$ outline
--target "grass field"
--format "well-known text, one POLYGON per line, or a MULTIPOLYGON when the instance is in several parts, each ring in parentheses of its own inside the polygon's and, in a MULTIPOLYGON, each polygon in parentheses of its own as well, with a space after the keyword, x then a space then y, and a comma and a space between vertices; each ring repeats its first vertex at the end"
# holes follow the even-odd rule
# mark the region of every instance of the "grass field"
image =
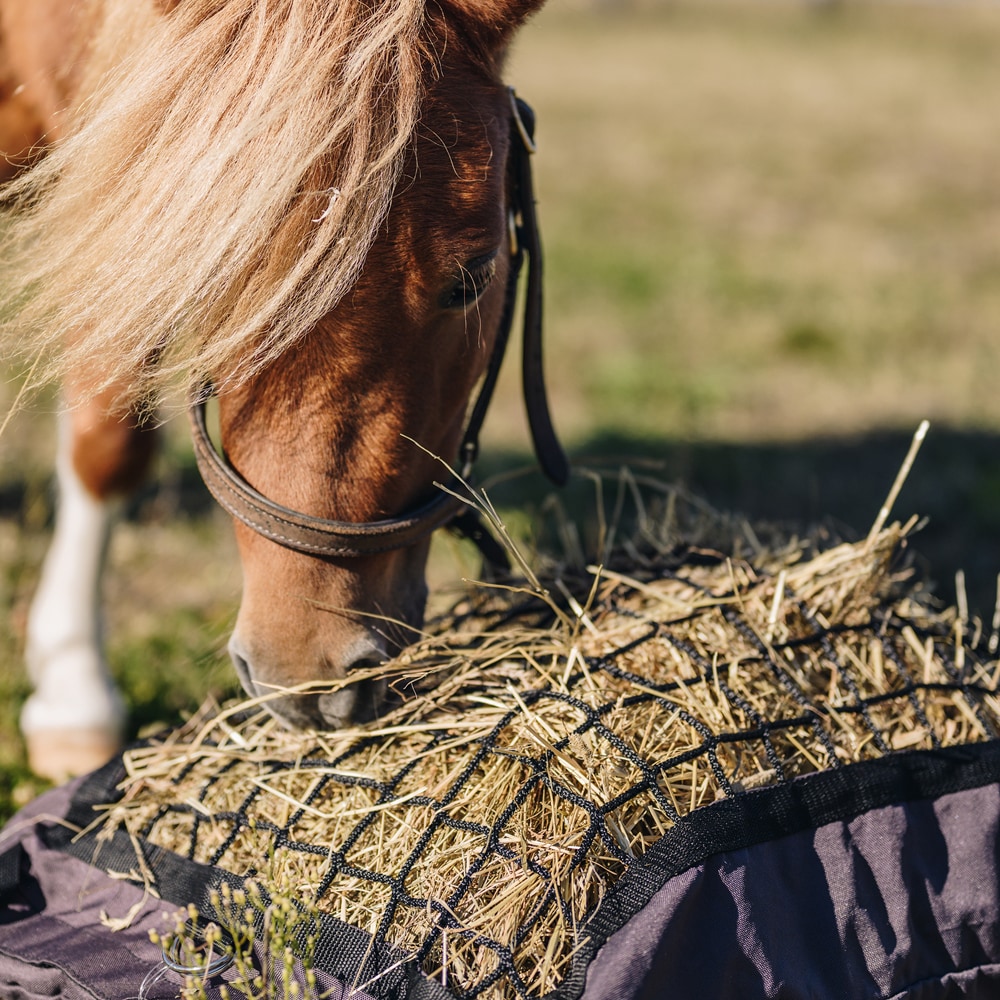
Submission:
MULTIPOLYGON (((1000 58, 1000 9, 991 6, 865 2, 829 4, 694 0, 597 7, 553 1, 517 42, 508 76, 539 113, 538 185, 547 258, 548 366, 555 416, 574 455, 655 459, 664 478, 680 480, 721 506, 799 526, 825 519, 862 533, 874 517, 918 420, 932 419, 931 436, 900 500, 901 511, 931 518, 917 544, 945 600, 953 600, 953 572, 967 569, 972 605, 989 615, 1000 558, 1000 397, 995 387, 1000 351, 1000 58)), ((226 524, 197 486, 182 426, 171 429, 161 473, 112 547, 108 588, 110 657, 129 691, 136 728, 190 711, 207 690, 223 691, 231 682, 223 651, 239 592, 239 573, 226 524)), ((25 771, 16 730, 16 711, 27 690, 19 660, 25 610, 44 546, 51 505, 47 487, 52 404, 43 402, 14 420, 0 442, 0 584, 8 613, 0 624, 0 819, 40 787, 25 771)), ((484 436, 484 466, 497 473, 527 461, 526 433, 511 366, 484 436)), ((521 523, 530 522, 543 487, 523 479, 493 495, 521 523)), ((454 574, 446 551, 437 561, 436 578, 454 574)))

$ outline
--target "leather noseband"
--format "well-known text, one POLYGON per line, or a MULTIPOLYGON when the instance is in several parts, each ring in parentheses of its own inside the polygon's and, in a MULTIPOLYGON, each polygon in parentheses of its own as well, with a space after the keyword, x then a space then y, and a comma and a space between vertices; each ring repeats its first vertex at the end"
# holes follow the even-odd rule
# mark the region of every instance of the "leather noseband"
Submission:
MULTIPOLYGON (((207 488, 224 509, 253 530, 283 546, 309 554, 340 558, 362 557, 413 545, 449 521, 478 542, 488 558, 493 558, 488 539, 484 542, 482 529, 467 506, 443 489, 429 501, 396 517, 369 522, 346 522, 314 517, 277 504, 254 489, 214 446, 207 431, 205 409, 212 388, 204 387, 193 396, 188 407, 196 462, 207 488)), ((569 464, 552 427, 542 368, 542 257, 535 208, 531 164, 534 124, 534 112, 511 91, 512 173, 511 184, 512 258, 496 342, 465 430, 459 452, 462 479, 468 481, 478 453, 478 438, 497 380, 514 319, 519 275, 526 255, 528 262, 523 327, 522 386, 535 450, 544 473, 557 485, 564 485, 569 476, 569 464)), ((462 485, 454 478, 447 488, 460 493, 462 485)))

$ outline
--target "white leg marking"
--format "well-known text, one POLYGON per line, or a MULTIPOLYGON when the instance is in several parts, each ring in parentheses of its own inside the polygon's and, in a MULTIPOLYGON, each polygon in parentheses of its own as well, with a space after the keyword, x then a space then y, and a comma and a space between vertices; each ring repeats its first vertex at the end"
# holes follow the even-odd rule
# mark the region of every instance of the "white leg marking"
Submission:
MULTIPOLYGON (((94 744, 97 757, 112 752, 121 740, 125 714, 123 703, 113 684, 102 650, 100 582, 115 505, 95 499, 82 484, 72 466, 70 420, 65 414, 61 417, 57 471, 59 496, 54 533, 29 615, 26 656, 29 675, 35 689, 22 710, 21 727, 27 738, 33 765, 46 742, 54 748, 64 736, 70 744, 94 744)), ((54 767, 42 766, 43 772, 70 773, 96 766, 92 759, 81 760, 54 767)))

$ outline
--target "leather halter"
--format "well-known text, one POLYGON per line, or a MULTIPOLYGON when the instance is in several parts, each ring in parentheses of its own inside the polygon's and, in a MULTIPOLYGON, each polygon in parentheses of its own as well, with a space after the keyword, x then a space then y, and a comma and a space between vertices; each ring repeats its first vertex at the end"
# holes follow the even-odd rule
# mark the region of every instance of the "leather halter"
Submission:
MULTIPOLYGON (((488 558, 492 558, 489 542, 469 507, 443 489, 425 503, 398 516, 370 522, 346 522, 314 517, 277 504, 254 489, 214 447, 207 431, 205 409, 210 387, 195 394, 188 407, 196 462, 207 488, 224 509, 255 531, 284 546, 304 553, 340 558, 362 557, 410 546, 449 522, 478 543, 488 558)), ((462 479, 468 481, 478 453, 478 438, 497 380, 516 311, 518 279, 526 255, 528 259, 528 275, 524 309, 522 383, 535 451, 544 472, 556 485, 566 484, 570 468, 551 423, 542 368, 542 259, 535 207, 530 157, 534 150, 534 113, 511 89, 511 262, 497 338, 475 402, 469 415, 459 452, 462 479)), ((448 489, 461 492, 461 484, 453 479, 448 489)))

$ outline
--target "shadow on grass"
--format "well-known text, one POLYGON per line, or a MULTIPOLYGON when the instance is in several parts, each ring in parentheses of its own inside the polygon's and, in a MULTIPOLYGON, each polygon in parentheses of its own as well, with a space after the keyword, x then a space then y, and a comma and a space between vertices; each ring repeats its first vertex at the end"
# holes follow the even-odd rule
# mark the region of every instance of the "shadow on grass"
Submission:
MULTIPOLYGON (((752 522, 778 523, 793 532, 823 523, 848 540, 865 536, 874 521, 910 445, 912 431, 881 431, 854 437, 834 437, 776 444, 727 444, 638 439, 611 434, 596 435, 573 449, 573 461, 585 466, 591 460, 656 463, 658 478, 678 484, 718 509, 746 516, 752 522)), ((989 621, 993 614, 1000 563, 1000 435, 932 428, 893 509, 893 519, 905 520, 915 513, 928 521, 912 542, 923 576, 937 583, 936 593, 949 604, 955 602, 955 572, 964 569, 970 610, 989 621)), ((540 476, 492 487, 489 494, 498 507, 537 504, 551 490, 540 476)), ((525 453, 498 454, 494 452, 483 455, 481 475, 497 475, 529 460, 525 453)), ((569 500, 571 512, 579 501, 569 500)))
MULTIPOLYGON (((605 470, 632 463, 651 463, 655 477, 678 485, 720 510, 745 516, 752 522, 778 523, 792 533, 820 524, 832 527, 837 535, 848 539, 864 537, 883 503, 910 444, 912 430, 890 430, 861 435, 764 444, 731 444, 638 438, 611 433, 594 435, 571 450, 575 464, 599 463, 605 470)), ((932 427, 894 508, 893 518, 904 520, 915 514, 928 520, 913 543, 925 577, 937 582, 937 593, 949 604, 955 600, 954 572, 964 569, 971 611, 992 618, 1000 566, 1000 435, 932 427)), ((142 492, 132 505, 132 517, 165 520, 176 515, 201 518, 216 510, 191 460, 185 465, 163 470, 160 480, 142 492)), ((534 462, 526 451, 501 451, 485 448, 476 473, 480 482, 499 479, 489 490, 492 501, 504 511, 522 510, 529 521, 553 488, 539 475, 503 477, 534 462)), ((27 499, 24 484, 13 483, 0 488, 0 517, 22 517, 27 499)), ((585 519, 593 507, 593 489, 581 483, 564 493, 563 502, 573 517, 585 519)))

